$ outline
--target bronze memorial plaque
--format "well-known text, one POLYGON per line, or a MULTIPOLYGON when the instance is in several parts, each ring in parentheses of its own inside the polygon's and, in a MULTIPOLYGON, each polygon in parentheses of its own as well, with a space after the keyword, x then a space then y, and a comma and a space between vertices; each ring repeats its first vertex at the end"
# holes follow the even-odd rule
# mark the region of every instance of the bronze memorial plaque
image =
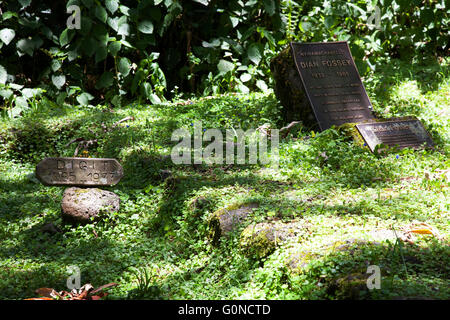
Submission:
POLYGON ((328 42, 326 43, 291 43, 291 46, 295 63, 310 103, 321 130, 327 129, 334 125, 338 126, 345 123, 358 122, 374 119, 372 112, 372 106, 363 85, 348 46, 347 42, 328 42))
POLYGON ((109 186, 117 184, 123 175, 123 168, 116 159, 106 158, 86 158, 68 157, 66 158, 44 158, 36 167, 36 176, 43 184, 55 186, 59 185, 82 186, 109 186))
POLYGON ((401 149, 408 147, 417 149, 424 145, 428 147, 432 147, 433 143, 432 139, 419 120, 416 119, 412 120, 395 120, 380 122, 357 124, 356 126, 359 131, 372 152, 374 151, 376 146, 380 144, 383 144, 390 147, 397 146, 401 149))

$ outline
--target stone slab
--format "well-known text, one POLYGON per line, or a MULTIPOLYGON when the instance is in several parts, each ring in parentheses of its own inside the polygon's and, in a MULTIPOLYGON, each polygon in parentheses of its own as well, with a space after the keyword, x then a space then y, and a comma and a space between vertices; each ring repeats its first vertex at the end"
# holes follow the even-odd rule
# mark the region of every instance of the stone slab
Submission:
POLYGON ((377 145, 382 144, 391 147, 396 146, 401 149, 409 147, 415 149, 419 149, 423 147, 432 147, 434 144, 432 138, 418 119, 412 119, 408 120, 391 120, 379 122, 357 124, 356 127, 372 152, 374 151, 377 145))
POLYGON ((353 59, 347 42, 343 41, 339 42, 307 43, 291 43, 294 61, 308 99, 310 103, 319 126, 321 130, 325 130, 334 125, 338 126, 346 123, 363 122, 371 120, 375 118, 372 112, 372 105, 368 97, 353 59))
POLYGON ((123 176, 123 169, 119 162, 115 159, 109 158, 91 158, 62 157, 58 158, 44 158, 36 167, 36 176, 43 184, 51 186, 109 186, 117 184, 123 176))

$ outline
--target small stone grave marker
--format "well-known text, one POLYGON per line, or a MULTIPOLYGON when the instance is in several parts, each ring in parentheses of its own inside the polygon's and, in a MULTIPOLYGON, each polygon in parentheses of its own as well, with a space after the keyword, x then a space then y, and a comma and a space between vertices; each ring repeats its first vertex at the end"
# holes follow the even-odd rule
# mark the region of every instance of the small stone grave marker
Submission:
POLYGON ((36 167, 36 176, 43 184, 51 186, 78 186, 82 187, 105 186, 111 186, 117 184, 123 176, 123 169, 119 162, 115 159, 109 158, 93 158, 61 157, 59 158, 44 158, 36 167))
POLYGON ((355 125, 372 152, 374 151, 377 145, 382 144, 392 147, 397 146, 401 149, 408 147, 418 149, 425 145, 427 147, 431 147, 434 145, 431 137, 418 119, 398 120, 388 120, 388 121, 368 123, 362 123, 355 125))

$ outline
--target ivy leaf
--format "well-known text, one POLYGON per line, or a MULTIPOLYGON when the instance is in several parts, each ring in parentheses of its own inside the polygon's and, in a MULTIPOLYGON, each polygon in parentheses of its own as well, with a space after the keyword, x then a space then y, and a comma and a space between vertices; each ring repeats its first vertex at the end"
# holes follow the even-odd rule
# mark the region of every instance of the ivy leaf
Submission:
POLYGON ((119 20, 119 18, 118 17, 112 18, 108 17, 107 20, 108 25, 115 31, 117 32, 118 30, 119 24, 118 26, 119 20))
POLYGON ((11 29, 5 28, 0 31, 0 40, 1 40, 7 45, 12 41, 15 36, 15 31, 11 29))
POLYGON ((24 88, 22 91, 22 95, 26 98, 28 99, 39 96, 41 95, 42 89, 37 88, 33 89, 29 88, 24 88))
POLYGON ((59 89, 63 88, 62 87, 65 83, 66 79, 65 75, 61 74, 62 75, 52 75, 52 83, 59 89))
POLYGON ((106 0, 105 3, 107 9, 113 14, 116 12, 119 6, 118 0, 106 0))
POLYGON ((20 96, 15 99, 15 105, 16 107, 21 109, 22 111, 23 109, 28 107, 28 105, 27 101, 25 97, 20 96))
POLYGON ((16 45, 18 49, 22 52, 26 53, 31 56, 33 56, 33 54, 35 46, 32 39, 22 39, 18 41, 16 45))
POLYGON ((101 22, 106 23, 108 17, 107 12, 102 6, 97 6, 95 10, 95 15, 101 22))
POLYGON ((240 20, 239 19, 239 18, 231 16, 229 18, 231 23, 233 27, 233 28, 237 26, 238 25, 240 20))
POLYGON ((0 82, 1 84, 5 84, 7 80, 7 72, 5 68, 1 65, 0 66, 0 82))
POLYGON ((66 100, 67 94, 66 92, 61 92, 57 97, 56 101, 58 105, 63 105, 65 98, 66 100))
POLYGON ((268 87, 266 83, 262 80, 257 80, 256 82, 256 86, 262 91, 264 92, 268 90, 268 87))
POLYGON ((2 96, 5 100, 9 100, 9 98, 13 95, 13 91, 9 89, 0 89, 0 96, 2 96))
POLYGON ((224 74, 228 72, 233 70, 234 68, 234 64, 231 62, 221 59, 218 64, 217 67, 219 71, 220 74, 224 74))
POLYGON ((240 79, 242 82, 246 82, 250 80, 251 79, 251 75, 248 73, 243 73, 240 77, 240 79))
POLYGON ((153 23, 149 20, 143 20, 145 21, 141 21, 138 25, 138 30, 141 32, 145 34, 152 34, 154 29, 153 23))
POLYGON ((92 100, 94 97, 90 94, 86 92, 83 92, 83 93, 78 96, 77 96, 76 100, 83 106, 87 106, 88 105, 90 100, 92 100))
POLYGON ((130 60, 124 57, 119 60, 118 67, 119 72, 125 77, 129 74, 131 67, 131 65, 130 60))
POLYGON ((63 46, 64 46, 69 43, 72 38, 74 34, 73 33, 68 30, 70 29, 65 29, 61 34, 59 38, 60 45, 63 46))
POLYGON ((50 64, 51 66, 51 68, 53 72, 57 71, 61 67, 62 63, 60 60, 56 59, 55 59, 53 60, 52 60, 50 64))
POLYGON ((116 57, 121 48, 121 43, 117 41, 113 41, 108 45, 108 49, 112 56, 116 57))
POLYGON ((210 1, 212 0, 193 0, 193 1, 201 4, 205 6, 208 6, 210 1))
POLYGON ((31 0, 19 0, 19 2, 23 7, 27 7, 29 4, 30 6, 31 0))
POLYGON ((258 65, 262 58, 262 57, 258 44, 254 43, 249 46, 247 53, 248 58, 256 65, 258 65))

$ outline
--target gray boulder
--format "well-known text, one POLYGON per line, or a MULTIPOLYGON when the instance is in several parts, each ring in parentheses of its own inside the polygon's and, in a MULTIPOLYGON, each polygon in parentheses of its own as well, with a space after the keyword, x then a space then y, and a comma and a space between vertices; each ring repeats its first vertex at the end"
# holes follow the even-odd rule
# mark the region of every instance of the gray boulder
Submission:
POLYGON ((296 237, 300 232, 303 227, 301 223, 296 221, 288 223, 274 222, 266 222, 248 225, 241 234, 240 243, 241 247, 246 254, 260 258, 264 258, 273 252, 277 246, 288 240, 296 237))
POLYGON ((63 198, 61 203, 62 215, 64 219, 69 222, 82 223, 90 223, 92 217, 99 218, 99 213, 103 211, 116 212, 120 209, 120 199, 115 193, 97 188, 83 188, 71 187, 64 190, 63 198))
POLYGON ((247 217, 247 215, 260 205, 257 203, 247 203, 243 204, 235 204, 217 211, 212 214, 209 219, 210 235, 213 244, 217 244, 219 240, 222 236, 225 236, 238 227, 247 217))

